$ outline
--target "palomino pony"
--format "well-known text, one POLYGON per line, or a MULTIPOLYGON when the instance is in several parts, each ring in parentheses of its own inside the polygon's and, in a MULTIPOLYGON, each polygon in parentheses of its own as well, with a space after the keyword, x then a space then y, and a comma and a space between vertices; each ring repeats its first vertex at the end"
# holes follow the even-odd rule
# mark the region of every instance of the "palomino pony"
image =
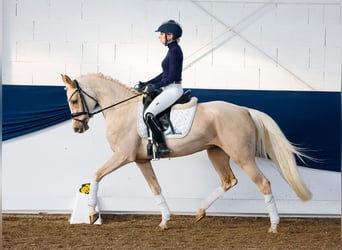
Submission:
MULTIPOLYGON (((272 193, 270 182, 256 165, 255 157, 271 158, 278 167, 283 176, 300 199, 307 200, 311 198, 311 193, 302 181, 298 171, 294 155, 305 156, 287 140, 274 120, 264 113, 256 110, 221 101, 210 102, 198 104, 192 127, 187 136, 181 139, 167 139, 168 146, 171 151, 169 158, 189 155, 206 149, 209 158, 221 180, 220 185, 207 197, 202 201, 196 216, 197 221, 201 220, 209 206, 233 186, 237 184, 237 180, 229 164, 230 159, 234 160, 255 184, 263 195, 270 218, 271 224, 269 232, 277 232, 277 226, 280 220, 272 193)), ((88 203, 90 210, 90 224, 94 223, 99 218, 99 212, 95 210, 99 183, 105 176, 128 163, 135 162, 140 169, 155 197, 156 203, 161 211, 162 219, 159 225, 162 229, 166 229, 170 216, 170 210, 161 192, 161 188, 148 158, 146 149, 147 141, 139 136, 137 130, 137 118, 138 104, 143 100, 141 95, 117 81, 99 74, 91 74, 78 77, 76 80, 72 80, 66 75, 62 75, 71 112, 73 118, 72 125, 75 132, 82 133, 88 129, 88 122, 92 115, 98 112, 93 112, 98 103, 106 122, 106 135, 113 153, 110 159, 94 173, 91 183, 88 203)))

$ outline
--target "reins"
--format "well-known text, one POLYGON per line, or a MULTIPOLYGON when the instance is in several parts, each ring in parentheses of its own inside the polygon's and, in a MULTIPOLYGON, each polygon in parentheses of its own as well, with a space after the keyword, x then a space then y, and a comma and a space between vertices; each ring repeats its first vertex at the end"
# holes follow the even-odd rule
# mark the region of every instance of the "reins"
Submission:
POLYGON ((91 113, 89 114, 92 116, 103 111, 111 108, 121 104, 137 97, 142 95, 142 93, 141 93, 139 94, 138 94, 129 98, 123 100, 119 102, 106 107, 91 113))
POLYGON ((85 100, 83 93, 87 96, 93 100, 98 104, 98 101, 93 97, 84 91, 79 85, 78 81, 76 80, 74 80, 75 83, 77 88, 71 96, 70 95, 69 102, 71 98, 77 91, 80 95, 80 96, 83 108, 83 111, 74 113, 71 113, 71 118, 77 120, 76 117, 86 114, 91 118, 92 117, 97 114, 106 110, 114 107, 128 101, 137 97, 141 96, 143 93, 138 94, 111 105, 101 109, 94 112, 90 112, 85 100))

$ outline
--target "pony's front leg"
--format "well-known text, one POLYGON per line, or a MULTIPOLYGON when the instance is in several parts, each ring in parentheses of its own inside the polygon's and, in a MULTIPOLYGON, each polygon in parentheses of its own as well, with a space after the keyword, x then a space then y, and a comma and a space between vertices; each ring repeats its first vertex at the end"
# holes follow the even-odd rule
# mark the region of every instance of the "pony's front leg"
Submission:
POLYGON ((170 219, 171 214, 168 206, 166 201, 161 192, 161 189, 153 169, 151 164, 150 161, 137 161, 136 163, 140 169, 143 175, 148 183, 150 188, 152 192, 155 196, 155 201, 161 212, 162 218, 161 222, 158 226, 162 229, 167 229, 167 223, 170 219))
POLYGON ((99 182, 93 180, 92 182, 91 180, 90 187, 88 200, 89 212, 89 220, 90 224, 94 224, 97 220, 99 217, 99 212, 95 210, 97 203, 97 198, 99 182))
POLYGON ((99 169, 95 173, 90 185, 90 189, 88 199, 88 204, 90 212, 89 211, 89 216, 90 224, 94 224, 97 220, 99 217, 99 213, 96 209, 98 192, 99 184, 103 177, 119 168, 120 167, 130 162, 132 162, 129 158, 124 156, 124 155, 118 153, 114 153, 112 157, 99 169))

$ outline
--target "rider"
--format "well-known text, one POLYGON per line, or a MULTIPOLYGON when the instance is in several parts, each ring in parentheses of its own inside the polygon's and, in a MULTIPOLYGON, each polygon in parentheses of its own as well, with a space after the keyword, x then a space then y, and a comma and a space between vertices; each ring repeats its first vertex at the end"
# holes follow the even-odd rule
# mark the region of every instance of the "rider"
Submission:
POLYGON ((182 29, 180 25, 173 20, 170 20, 161 24, 155 32, 160 32, 159 38, 162 44, 168 47, 168 52, 161 64, 163 72, 154 78, 146 82, 139 82, 139 89, 144 89, 148 93, 158 89, 162 91, 151 103, 144 112, 144 117, 145 121, 150 128, 157 143, 157 153, 161 156, 167 156, 170 152, 166 144, 163 132, 161 130, 156 121, 156 116, 166 109, 182 96, 183 92, 181 84, 182 76, 183 54, 178 42, 182 34, 182 29))

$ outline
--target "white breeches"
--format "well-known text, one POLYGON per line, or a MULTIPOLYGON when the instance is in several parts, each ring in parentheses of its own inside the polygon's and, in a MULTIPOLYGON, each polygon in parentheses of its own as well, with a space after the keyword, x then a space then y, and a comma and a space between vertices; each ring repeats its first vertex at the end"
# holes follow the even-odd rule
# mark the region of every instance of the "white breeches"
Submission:
POLYGON ((163 90, 151 103, 147 108, 144 113, 144 117, 145 117, 147 113, 151 113, 155 116, 165 110, 181 97, 183 93, 183 89, 181 85, 182 84, 178 84, 172 83, 162 88, 163 90))

